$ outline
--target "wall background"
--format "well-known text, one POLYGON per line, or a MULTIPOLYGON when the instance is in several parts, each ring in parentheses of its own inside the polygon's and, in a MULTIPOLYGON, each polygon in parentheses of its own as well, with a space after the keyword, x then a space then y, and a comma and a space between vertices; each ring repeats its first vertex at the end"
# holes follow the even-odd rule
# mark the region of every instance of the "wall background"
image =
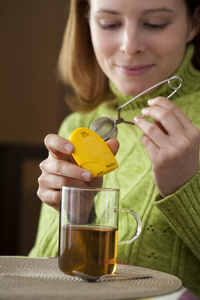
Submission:
MULTIPOLYGON (((69 112, 64 100, 63 88, 59 82, 57 75, 57 61, 63 34, 66 23, 70 0, 0 0, 0 144, 13 146, 18 145, 25 145, 43 147, 43 140, 47 133, 57 133, 59 127, 63 119, 69 112)), ((25 156, 20 169, 20 187, 21 191, 19 203, 20 215, 19 222, 19 233, 17 253, 2 253, 5 254, 11 254, 26 255, 32 247, 36 233, 40 207, 41 204, 36 195, 37 187, 37 179, 40 173, 39 166, 40 158, 26 158, 25 156)), ((7 198, 5 194, 1 199, 2 204, 7 202, 7 198)), ((9 218, 9 209, 3 213, 9 218)))

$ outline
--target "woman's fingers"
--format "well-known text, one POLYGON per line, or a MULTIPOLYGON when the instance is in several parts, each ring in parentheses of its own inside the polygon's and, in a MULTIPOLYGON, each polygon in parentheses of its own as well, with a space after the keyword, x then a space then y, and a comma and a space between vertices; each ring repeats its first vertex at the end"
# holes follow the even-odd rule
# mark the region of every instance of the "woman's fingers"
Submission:
MULTIPOLYGON (((163 97, 156 97, 158 98, 150 99, 148 102, 148 103, 150 107, 148 109, 154 108, 159 107, 157 108, 162 108, 160 118, 161 119, 164 121, 172 112, 173 114, 173 116, 179 121, 180 125, 183 129, 188 128, 191 124, 190 120, 187 117, 179 107, 169 100, 163 97)), ((169 124, 165 124, 169 126, 171 125, 169 124)))
POLYGON ((43 190, 39 187, 38 191, 37 192, 38 197, 42 200, 41 201, 50 206, 54 208, 59 211, 60 207, 60 190, 53 190, 49 189, 43 190))
POLYGON ((66 139, 54 134, 50 134, 48 135, 47 135, 44 141, 45 145, 49 151, 50 155, 57 158, 57 157, 61 158, 62 157, 66 157, 62 155, 71 154, 72 154, 74 150, 74 147, 72 143, 66 139))
POLYGON ((184 131, 184 128, 177 117, 172 111, 165 108, 159 107, 157 106, 153 107, 155 106, 147 108, 142 109, 142 113, 144 117, 150 117, 152 118, 161 124, 163 129, 164 129, 167 134, 171 135, 174 131, 175 130, 180 133, 184 131))
POLYGON ((38 197, 45 203, 53 207, 58 210, 59 210, 60 204, 60 190, 62 186, 79 187, 101 187, 103 179, 98 177, 94 178, 89 182, 84 181, 75 179, 73 178, 61 176, 49 173, 42 172, 41 176, 38 179, 39 187, 37 193, 38 197))
POLYGON ((38 191, 37 193, 40 199, 47 204, 53 206, 58 206, 59 208, 60 200, 60 190, 62 186, 68 186, 75 187, 77 186, 82 187, 86 186, 86 182, 71 178, 43 172, 39 178, 38 179, 39 186, 38 191))
POLYGON ((134 118, 134 121, 138 128, 140 128, 149 139, 151 139, 152 143, 154 143, 157 147, 161 149, 166 147, 167 141, 166 137, 164 136, 166 135, 159 126, 158 126, 154 123, 149 122, 141 117, 138 116, 134 118))
POLYGON ((49 134, 45 139, 45 144, 47 148, 49 151, 49 159, 43 161, 40 165, 41 170, 44 170, 51 173, 63 176, 68 177, 74 178, 79 180, 90 181, 92 178, 92 173, 89 171, 79 167, 76 163, 72 155, 74 148, 73 144, 69 141, 57 135, 51 134, 49 134))
POLYGON ((160 148, 165 148, 170 143, 173 145, 177 145, 178 148, 183 145, 187 145, 190 140, 194 138, 196 134, 198 134, 196 127, 192 124, 185 114, 174 104, 167 99, 159 97, 151 100, 151 107, 145 108, 142 111, 143 116, 152 118, 156 121, 153 123, 149 122, 143 118, 139 117, 135 117, 135 122, 140 129, 160 148))
POLYGON ((190 121, 184 113, 173 103, 172 103, 167 99, 159 97, 150 101, 150 107, 142 110, 143 115, 154 119, 154 123, 148 121, 144 118, 140 117, 135 117, 135 124, 145 133, 142 137, 142 142, 148 153, 152 162, 152 168, 153 170, 155 183, 162 196, 168 195, 176 191, 180 187, 191 179, 197 172, 199 164, 199 154, 200 132, 190 121))
POLYGON ((119 141, 115 139, 112 139, 108 141, 107 144, 115 156, 117 154, 119 147, 119 141))
POLYGON ((91 172, 76 165, 66 160, 61 160, 49 157, 50 158, 46 160, 41 163, 40 166, 41 170, 46 172, 61 176, 73 178, 78 180, 89 181, 92 179, 92 174, 91 172))
MULTIPOLYGON (((72 154, 74 150, 74 147, 71 142, 59 136, 53 134, 49 134, 45 139, 45 144, 49 152, 49 157, 40 164, 40 168, 42 172, 38 180, 39 185, 38 192, 38 196, 42 201, 58 210, 60 205, 60 190, 62 186, 85 187, 98 187, 102 186, 103 181, 102 177, 98 178, 93 178, 92 173, 89 171, 78 166, 73 158, 72 154)), ((115 156, 117 152, 119 147, 119 142, 114 139, 107 142, 107 144, 115 156)))
POLYGON ((63 186, 78 186, 76 185, 82 186, 86 185, 86 182, 84 181, 79 181, 79 180, 74 178, 61 176, 49 173, 47 173, 43 172, 39 178, 38 177, 39 186, 45 188, 45 189, 58 190, 63 186))

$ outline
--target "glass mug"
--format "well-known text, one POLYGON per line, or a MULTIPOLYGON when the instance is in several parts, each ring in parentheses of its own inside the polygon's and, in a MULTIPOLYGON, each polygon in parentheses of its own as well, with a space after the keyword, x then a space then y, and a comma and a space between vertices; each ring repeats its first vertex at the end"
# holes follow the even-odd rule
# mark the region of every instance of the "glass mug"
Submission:
POLYGON ((59 256, 58 263, 60 270, 67 274, 73 275, 73 271, 79 271, 90 275, 97 276, 114 273, 117 265, 117 245, 120 243, 129 243, 134 241, 139 235, 141 231, 141 222, 139 217, 134 211, 125 209, 119 209, 119 189, 109 188, 84 188, 62 187, 61 192, 60 220, 59 233, 59 256), (137 230, 133 237, 129 240, 118 242, 118 218, 119 212, 132 214, 137 223, 137 230))

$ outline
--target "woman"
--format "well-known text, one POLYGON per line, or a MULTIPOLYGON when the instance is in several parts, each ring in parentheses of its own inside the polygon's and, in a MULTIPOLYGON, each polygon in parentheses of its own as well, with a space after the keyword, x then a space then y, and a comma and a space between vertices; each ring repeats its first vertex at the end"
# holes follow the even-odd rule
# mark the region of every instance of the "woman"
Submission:
MULTIPOLYGON (((44 141, 49 151, 49 157, 40 164, 42 173, 39 179, 38 194, 42 201, 48 205, 43 205, 36 244, 29 256, 58 256, 58 228, 60 197, 60 189, 61 185, 72 186, 103 186, 120 188, 121 199, 120 205, 126 208, 133 208, 139 215, 142 221, 143 227, 140 237, 132 244, 118 246, 118 261, 171 273, 179 277, 187 288, 200 297, 200 233, 199 202, 200 188, 199 159, 200 123, 198 112, 200 105, 200 1, 170 0, 139 0, 126 0, 126 6, 122 0, 104 0, 78 1, 72 0, 69 18, 59 62, 62 79, 73 87, 76 95, 68 101, 75 112, 65 119, 61 127, 58 135, 48 135, 44 141), (108 141, 108 145, 117 157, 120 168, 102 178, 93 178, 90 172, 77 166, 72 158, 73 146, 67 139, 74 129, 83 126, 88 128, 93 120, 102 116, 117 117, 116 108, 123 104, 132 97, 172 75, 179 75, 183 80, 183 86, 169 101, 167 97, 171 92, 170 86, 165 84, 149 94, 139 98, 124 108, 122 117, 126 120, 134 120, 135 126, 120 123, 117 140, 112 139, 108 141)), ((123 240, 132 231, 126 218, 120 218, 119 240, 123 240)))

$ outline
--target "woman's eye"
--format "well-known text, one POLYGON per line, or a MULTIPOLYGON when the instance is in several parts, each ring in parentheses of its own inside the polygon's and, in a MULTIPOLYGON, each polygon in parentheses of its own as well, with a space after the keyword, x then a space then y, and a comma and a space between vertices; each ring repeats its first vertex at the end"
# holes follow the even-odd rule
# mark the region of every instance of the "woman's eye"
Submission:
POLYGON ((145 22, 145 26, 151 29, 164 29, 168 24, 167 23, 161 24, 146 23, 145 22))
POLYGON ((120 25, 120 23, 101 23, 100 21, 100 25, 102 29, 113 30, 119 27, 120 25))

